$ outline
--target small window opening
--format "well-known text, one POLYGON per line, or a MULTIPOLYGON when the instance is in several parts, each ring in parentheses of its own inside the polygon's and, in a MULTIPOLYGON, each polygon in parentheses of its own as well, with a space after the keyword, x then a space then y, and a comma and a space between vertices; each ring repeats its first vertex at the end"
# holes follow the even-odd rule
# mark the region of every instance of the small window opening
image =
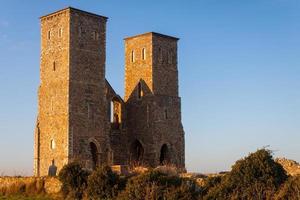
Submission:
POLYGON ((53 71, 56 71, 56 62, 54 60, 53 65, 53 71))
POLYGON ((92 113, 93 115, 92 111, 92 107, 94 106, 90 103, 87 103, 87 111, 88 119, 89 119, 93 118, 92 113))
POLYGON ((84 32, 82 27, 79 27, 79 37, 83 37, 82 36, 84 32))
POLYGON ((159 51, 158 49, 159 53, 159 60, 161 63, 163 55, 162 54, 162 50, 159 46, 159 51))
POLYGON ((168 52, 168 64, 172 64, 172 52, 168 52))
POLYGON ((48 34, 48 38, 50 41, 51 37, 51 31, 49 29, 48 34))
POLYGON ((111 102, 111 106, 110 110, 111 109, 110 113, 111 127, 114 129, 119 129, 121 121, 121 106, 120 102, 116 101, 117 100, 112 100, 111 102))
POLYGON ((145 60, 146 58, 146 49, 144 47, 142 50, 142 59, 145 60))
POLYGON ((143 95, 142 86, 141 82, 139 82, 138 85, 138 98, 140 99, 143 95))
POLYGON ((168 110, 166 108, 164 111, 164 118, 167 119, 168 119, 168 110))
POLYGON ((134 62, 135 60, 135 53, 132 49, 131 56, 131 62, 134 62))
POLYGON ((99 36, 98 32, 97 31, 93 31, 92 36, 93 40, 98 40, 99 36))
POLYGON ((54 139, 51 139, 50 143, 50 147, 52 150, 55 149, 55 143, 54 139))
POLYGON ((62 28, 60 28, 59 31, 59 37, 62 37, 62 28))

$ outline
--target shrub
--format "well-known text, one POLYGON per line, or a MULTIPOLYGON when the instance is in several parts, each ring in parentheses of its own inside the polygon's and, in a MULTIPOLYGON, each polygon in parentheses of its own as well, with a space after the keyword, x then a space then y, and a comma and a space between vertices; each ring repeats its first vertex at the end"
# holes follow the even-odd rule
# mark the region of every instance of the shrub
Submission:
POLYGON ((289 177, 289 178, 281 188, 277 194, 275 198, 277 200, 287 200, 285 199, 294 200, 299 200, 300 198, 300 176, 295 176, 297 177, 289 177))
POLYGON ((118 175, 113 172, 109 166, 101 166, 103 167, 99 167, 89 176, 88 181, 87 194, 90 199, 100 199, 102 200, 111 199, 117 196, 120 180, 118 175))
POLYGON ((197 186, 195 182, 191 180, 183 180, 180 186, 175 187, 173 186, 168 188, 164 195, 164 199, 169 200, 190 200, 197 199, 199 195, 199 190, 198 192, 197 186))
POLYGON ((222 177, 220 176, 211 176, 213 177, 209 177, 204 180, 204 183, 202 187, 201 186, 201 190, 200 192, 201 196, 205 196, 211 189, 215 187, 219 184, 220 184, 222 177))
POLYGON ((221 182, 211 189, 206 196, 205 199, 270 199, 275 192, 279 187, 287 178, 286 173, 282 166, 275 162, 272 157, 271 151, 265 149, 261 149, 256 152, 251 154, 247 157, 236 162, 232 168, 231 172, 227 174, 221 178, 221 182))
POLYGON ((156 170, 152 170, 145 173, 131 178, 129 179, 124 192, 121 193, 118 197, 118 199, 123 200, 153 200, 162 199, 171 200, 175 199, 182 200, 188 199, 190 200, 194 199, 194 189, 191 183, 185 181, 177 176, 173 176, 162 173, 156 170), (184 192, 186 194, 180 194, 184 192))
POLYGON ((64 196, 67 197, 75 199, 81 199, 83 195, 83 193, 86 188, 87 184, 87 180, 89 173, 85 170, 83 169, 79 163, 74 162, 66 165, 63 167, 59 174, 59 179, 62 183, 62 191, 64 196))

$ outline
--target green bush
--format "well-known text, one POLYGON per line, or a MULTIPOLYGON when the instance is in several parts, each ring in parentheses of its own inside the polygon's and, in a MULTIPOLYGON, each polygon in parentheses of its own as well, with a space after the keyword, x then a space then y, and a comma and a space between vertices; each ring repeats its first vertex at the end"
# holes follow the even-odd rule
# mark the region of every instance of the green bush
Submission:
POLYGON ((87 194, 90 200, 91 199, 98 199, 105 200, 114 198, 117 196, 119 187, 120 179, 118 175, 113 172, 109 166, 101 166, 103 167, 99 167, 89 176, 88 181, 87 194))
POLYGON ((300 176, 295 176, 297 177, 289 177, 289 178, 281 188, 278 192, 275 199, 278 200, 287 200, 285 199, 294 200, 299 200, 300 198, 300 176))
POLYGON ((158 171, 150 171, 143 174, 130 178, 127 183, 125 190, 118 197, 119 200, 157 200, 161 199, 172 200, 181 200, 190 199, 188 200, 196 199, 195 188, 194 189, 195 184, 185 181, 177 176, 173 176, 162 173, 158 171))
POLYGON ((69 164, 65 165, 59 173, 59 179, 62 183, 62 191, 64 196, 69 198, 70 199, 81 199, 85 190, 87 186, 87 180, 89 173, 85 170, 83 169, 79 163, 74 162, 69 164))
POLYGON ((200 196, 202 196, 202 197, 206 195, 210 190, 219 184, 220 184, 222 177, 220 176, 211 176, 213 177, 209 177, 204 180, 204 184, 201 188, 200 192, 200 196))
POLYGON ((271 151, 265 149, 261 149, 256 152, 251 154, 247 157, 236 162, 232 168, 231 172, 222 177, 220 183, 213 187, 208 193, 205 197, 205 199, 249 199, 253 200, 258 199, 271 199, 274 194, 281 184, 284 183, 287 178, 286 173, 282 166, 275 162, 272 156, 271 151))
POLYGON ((181 184, 178 186, 177 187, 175 186, 168 187, 165 193, 164 194, 164 199, 167 200, 189 200, 198 199, 199 193, 197 186, 195 182, 191 180, 183 180, 181 184))

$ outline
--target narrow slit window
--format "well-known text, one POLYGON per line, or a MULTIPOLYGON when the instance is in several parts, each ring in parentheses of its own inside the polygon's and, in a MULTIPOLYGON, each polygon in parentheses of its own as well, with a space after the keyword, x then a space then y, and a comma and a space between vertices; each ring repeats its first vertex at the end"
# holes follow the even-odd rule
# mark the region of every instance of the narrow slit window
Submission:
POLYGON ((146 49, 144 47, 142 50, 142 60, 146 60, 146 49))
POLYGON ((168 110, 166 108, 164 111, 164 115, 165 119, 168 119, 168 110))
POLYGON ((50 147, 52 150, 55 149, 55 143, 54 139, 51 139, 50 143, 50 147))
POLYGON ((163 55, 162 54, 162 49, 160 47, 158 51, 159 51, 159 60, 161 63, 163 55))
POLYGON ((62 37, 62 32, 63 32, 61 27, 59 30, 59 37, 62 37))
POLYGON ((172 64, 172 53, 171 50, 168 54, 168 64, 172 64))
POLYGON ((134 62, 135 60, 135 53, 132 49, 131 54, 131 62, 134 62))
POLYGON ((83 28, 81 27, 80 26, 78 32, 79 30, 79 37, 82 37, 83 33, 83 28))
POLYGON ((56 62, 54 60, 53 65, 53 71, 56 71, 56 62))
POLYGON ((48 34, 48 38, 50 41, 51 37, 51 31, 49 29, 48 34))
POLYGON ((138 98, 140 99, 143 95, 142 86, 141 82, 139 82, 138 85, 138 98))

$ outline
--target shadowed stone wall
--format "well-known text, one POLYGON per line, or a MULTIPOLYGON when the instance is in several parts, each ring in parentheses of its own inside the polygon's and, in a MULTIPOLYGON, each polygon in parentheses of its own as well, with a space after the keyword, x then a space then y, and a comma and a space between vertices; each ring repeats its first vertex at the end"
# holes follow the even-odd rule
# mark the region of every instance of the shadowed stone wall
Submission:
POLYGON ((172 37, 156 33, 147 33, 125 39, 125 96, 127 116, 127 132, 129 140, 129 155, 130 163, 135 162, 147 165, 156 166, 160 164, 173 164, 179 167, 184 167, 184 134, 181 122, 181 104, 178 95, 177 47, 177 38, 172 37), (136 156, 139 147, 135 144, 137 140, 142 146, 142 155, 136 156))

